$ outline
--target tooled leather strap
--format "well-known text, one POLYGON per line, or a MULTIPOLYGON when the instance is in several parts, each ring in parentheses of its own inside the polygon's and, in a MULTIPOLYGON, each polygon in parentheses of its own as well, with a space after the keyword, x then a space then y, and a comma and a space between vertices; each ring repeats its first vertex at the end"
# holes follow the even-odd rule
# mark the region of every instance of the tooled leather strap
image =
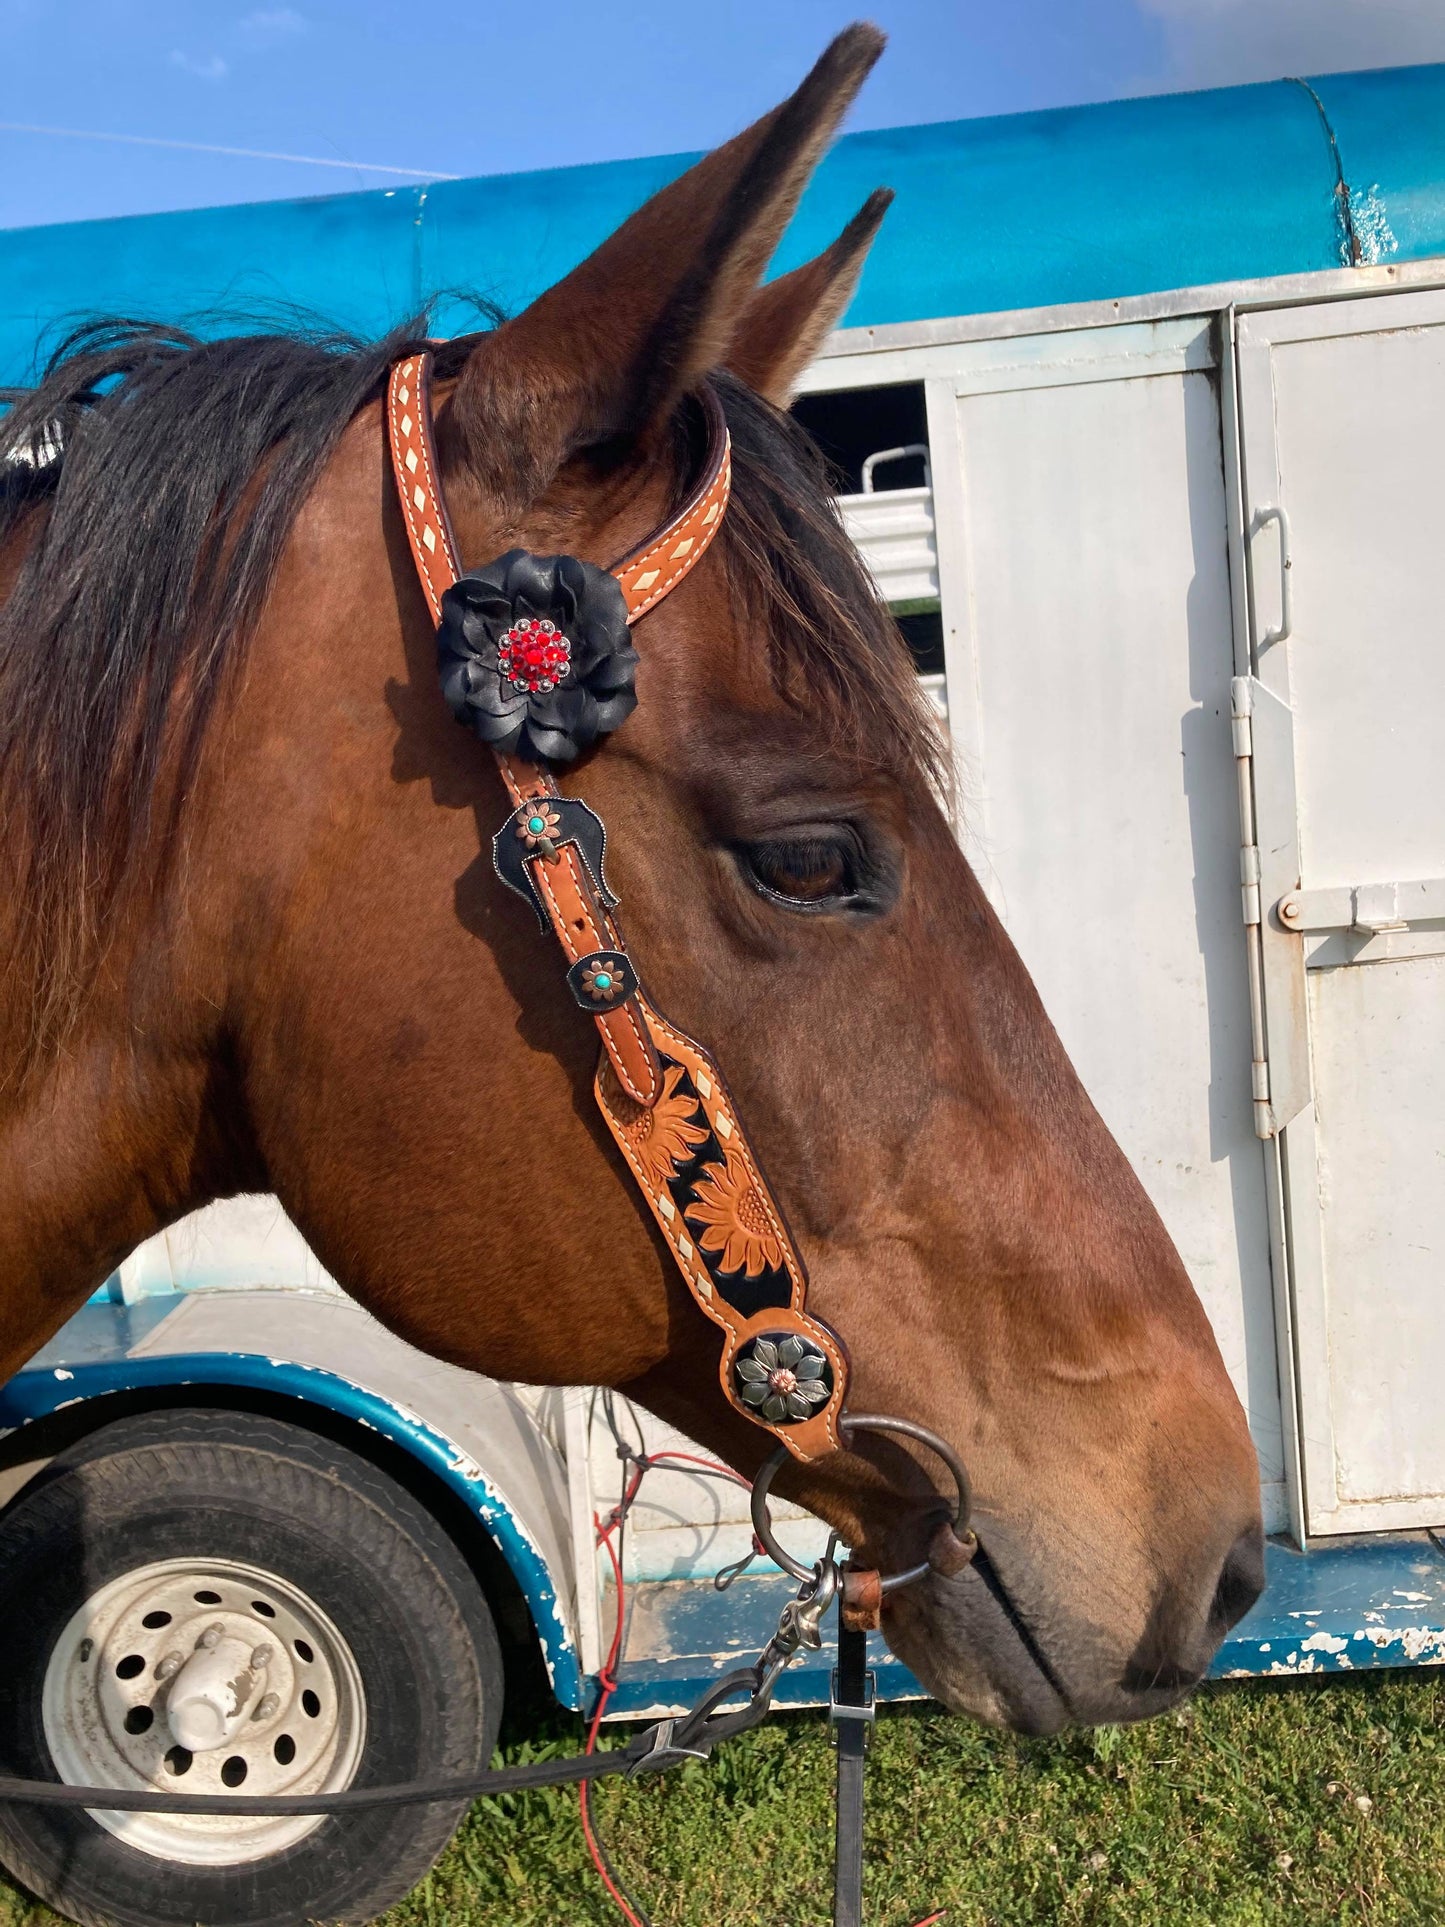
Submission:
MULTIPOLYGON (((431 356, 420 353, 392 367, 388 391, 388 431, 394 471, 415 563, 435 622, 440 620, 442 595, 462 573, 444 500, 432 436, 430 398, 431 356)), ((700 479, 683 505, 667 523, 611 567, 627 601, 629 625, 648 612, 698 564, 720 528, 731 490, 731 447, 725 419, 715 392, 706 387, 701 394, 708 431, 708 445, 700 479)))
MULTIPOLYGON (((430 356, 416 355, 392 367, 388 395, 388 431, 392 463, 413 556, 434 623, 440 620, 442 595, 462 574, 442 491, 432 435, 429 392, 430 356)), ((543 894, 547 915, 571 962, 581 955, 618 948, 621 938, 610 928, 605 909, 597 903, 576 845, 564 845, 551 865, 543 894)), ((624 1004, 594 1014, 603 1042, 623 1088, 635 1101, 651 1106, 661 1092, 661 1075, 656 1055, 635 1010, 624 1004)), ((549 773, 512 756, 495 757, 515 809, 557 796, 557 788, 549 773)))
MULTIPOLYGON (((494 843, 498 874, 531 898, 565 951, 572 994, 595 1018, 605 1047, 594 1089, 604 1117, 696 1303, 725 1334, 719 1381, 731 1405, 773 1433, 801 1461, 837 1449, 848 1375, 847 1353, 837 1334, 806 1311, 807 1273, 715 1061, 706 1049, 670 1025, 646 996, 630 959, 602 870, 603 826, 577 799, 563 797, 548 770, 493 751, 515 810, 494 843)), ((434 620, 440 620, 442 596, 461 574, 434 450, 429 394, 430 356, 418 353, 392 367, 386 418, 392 464, 414 561, 434 620)), ((612 568, 627 601, 629 624, 648 612, 695 567, 720 527, 729 497, 731 470, 727 428, 714 392, 703 389, 709 443, 701 477, 677 515, 612 568)))

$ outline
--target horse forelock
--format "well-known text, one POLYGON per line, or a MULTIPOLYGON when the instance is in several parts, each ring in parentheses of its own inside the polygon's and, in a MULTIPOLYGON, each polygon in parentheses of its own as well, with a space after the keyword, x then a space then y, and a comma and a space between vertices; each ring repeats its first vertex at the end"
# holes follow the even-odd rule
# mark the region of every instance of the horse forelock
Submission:
POLYGON ((836 509, 836 477, 802 426, 731 376, 713 376, 723 398, 734 452, 731 504, 719 538, 739 612, 765 652, 773 692, 854 761, 886 771, 921 774, 941 796, 949 794, 950 776, 945 738, 932 722, 901 632, 869 577, 836 509))

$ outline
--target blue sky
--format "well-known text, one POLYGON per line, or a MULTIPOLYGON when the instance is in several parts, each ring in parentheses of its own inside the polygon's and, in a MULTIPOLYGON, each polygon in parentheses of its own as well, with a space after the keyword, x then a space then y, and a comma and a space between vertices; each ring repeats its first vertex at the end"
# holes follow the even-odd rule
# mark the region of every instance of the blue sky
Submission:
POLYGON ((832 33, 861 11, 890 32, 890 48, 849 124, 870 127, 1016 111, 1130 94, 1445 58, 1445 0, 879 0, 867 9, 844 0, 716 0, 702 8, 679 8, 674 0, 295 0, 295 4, 199 4, 197 0, 0 0, 0 227, 393 184, 408 178, 481 174, 712 146, 791 88, 832 33))

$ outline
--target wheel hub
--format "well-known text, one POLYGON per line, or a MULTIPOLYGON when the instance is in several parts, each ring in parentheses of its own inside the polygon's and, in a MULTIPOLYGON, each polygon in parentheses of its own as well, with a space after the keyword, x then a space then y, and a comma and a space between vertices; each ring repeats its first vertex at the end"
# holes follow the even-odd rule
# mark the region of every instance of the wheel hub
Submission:
MULTIPOLYGON (((261 1719, 260 1693, 271 1667, 278 1664, 275 1646, 268 1640, 249 1648, 246 1639, 229 1632, 224 1622, 214 1621, 201 1634, 188 1658, 176 1669, 169 1663, 180 1656, 179 1650, 168 1655, 156 1672, 157 1679, 170 1675, 164 1699, 165 1721, 178 1744, 193 1753, 208 1751, 233 1741, 244 1725, 254 1702, 254 1718, 261 1719)), ((281 1695, 272 1693, 272 1713, 280 1709, 281 1695)))
MULTIPOLYGON (((332 1622, 313 1601, 274 1574, 233 1562, 182 1560, 150 1564, 105 1585, 76 1613, 56 1644, 45 1677, 42 1712, 48 1744, 62 1778, 73 1783, 217 1793, 303 1794, 346 1787, 359 1764, 365 1732, 364 1696, 356 1661, 332 1622)), ((321 1824, 320 1818, 94 1813, 95 1821, 139 1849, 170 1860, 219 1865, 260 1859, 291 1845, 321 1824)))

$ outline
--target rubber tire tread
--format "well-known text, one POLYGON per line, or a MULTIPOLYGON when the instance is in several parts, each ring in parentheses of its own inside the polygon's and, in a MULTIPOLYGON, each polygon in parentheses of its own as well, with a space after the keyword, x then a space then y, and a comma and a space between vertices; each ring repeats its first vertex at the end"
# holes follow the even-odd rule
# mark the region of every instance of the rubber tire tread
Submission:
MULTIPOLYGON (((223 1556, 271 1569, 316 1599, 346 1638, 361 1670, 367 1701, 367 1736, 354 1784, 383 1784, 468 1771, 491 1758, 502 1707, 502 1663, 496 1633, 478 1583, 452 1540, 416 1499, 357 1453, 280 1419, 254 1414, 185 1410, 136 1415, 100 1429, 56 1460, 0 1515, 0 1648, 6 1662, 0 1697, 0 1773, 56 1778, 43 1733, 40 1686, 51 1649, 78 1604, 119 1573, 160 1558, 223 1556)), ((76 1809, 0 1808, 0 1862, 51 1907, 88 1927, 296 1927, 303 1922, 368 1922, 402 1899, 433 1865, 466 1809, 465 1804, 332 1816, 296 1845, 258 1862, 214 1869, 167 1862, 128 1846, 76 1809)))

